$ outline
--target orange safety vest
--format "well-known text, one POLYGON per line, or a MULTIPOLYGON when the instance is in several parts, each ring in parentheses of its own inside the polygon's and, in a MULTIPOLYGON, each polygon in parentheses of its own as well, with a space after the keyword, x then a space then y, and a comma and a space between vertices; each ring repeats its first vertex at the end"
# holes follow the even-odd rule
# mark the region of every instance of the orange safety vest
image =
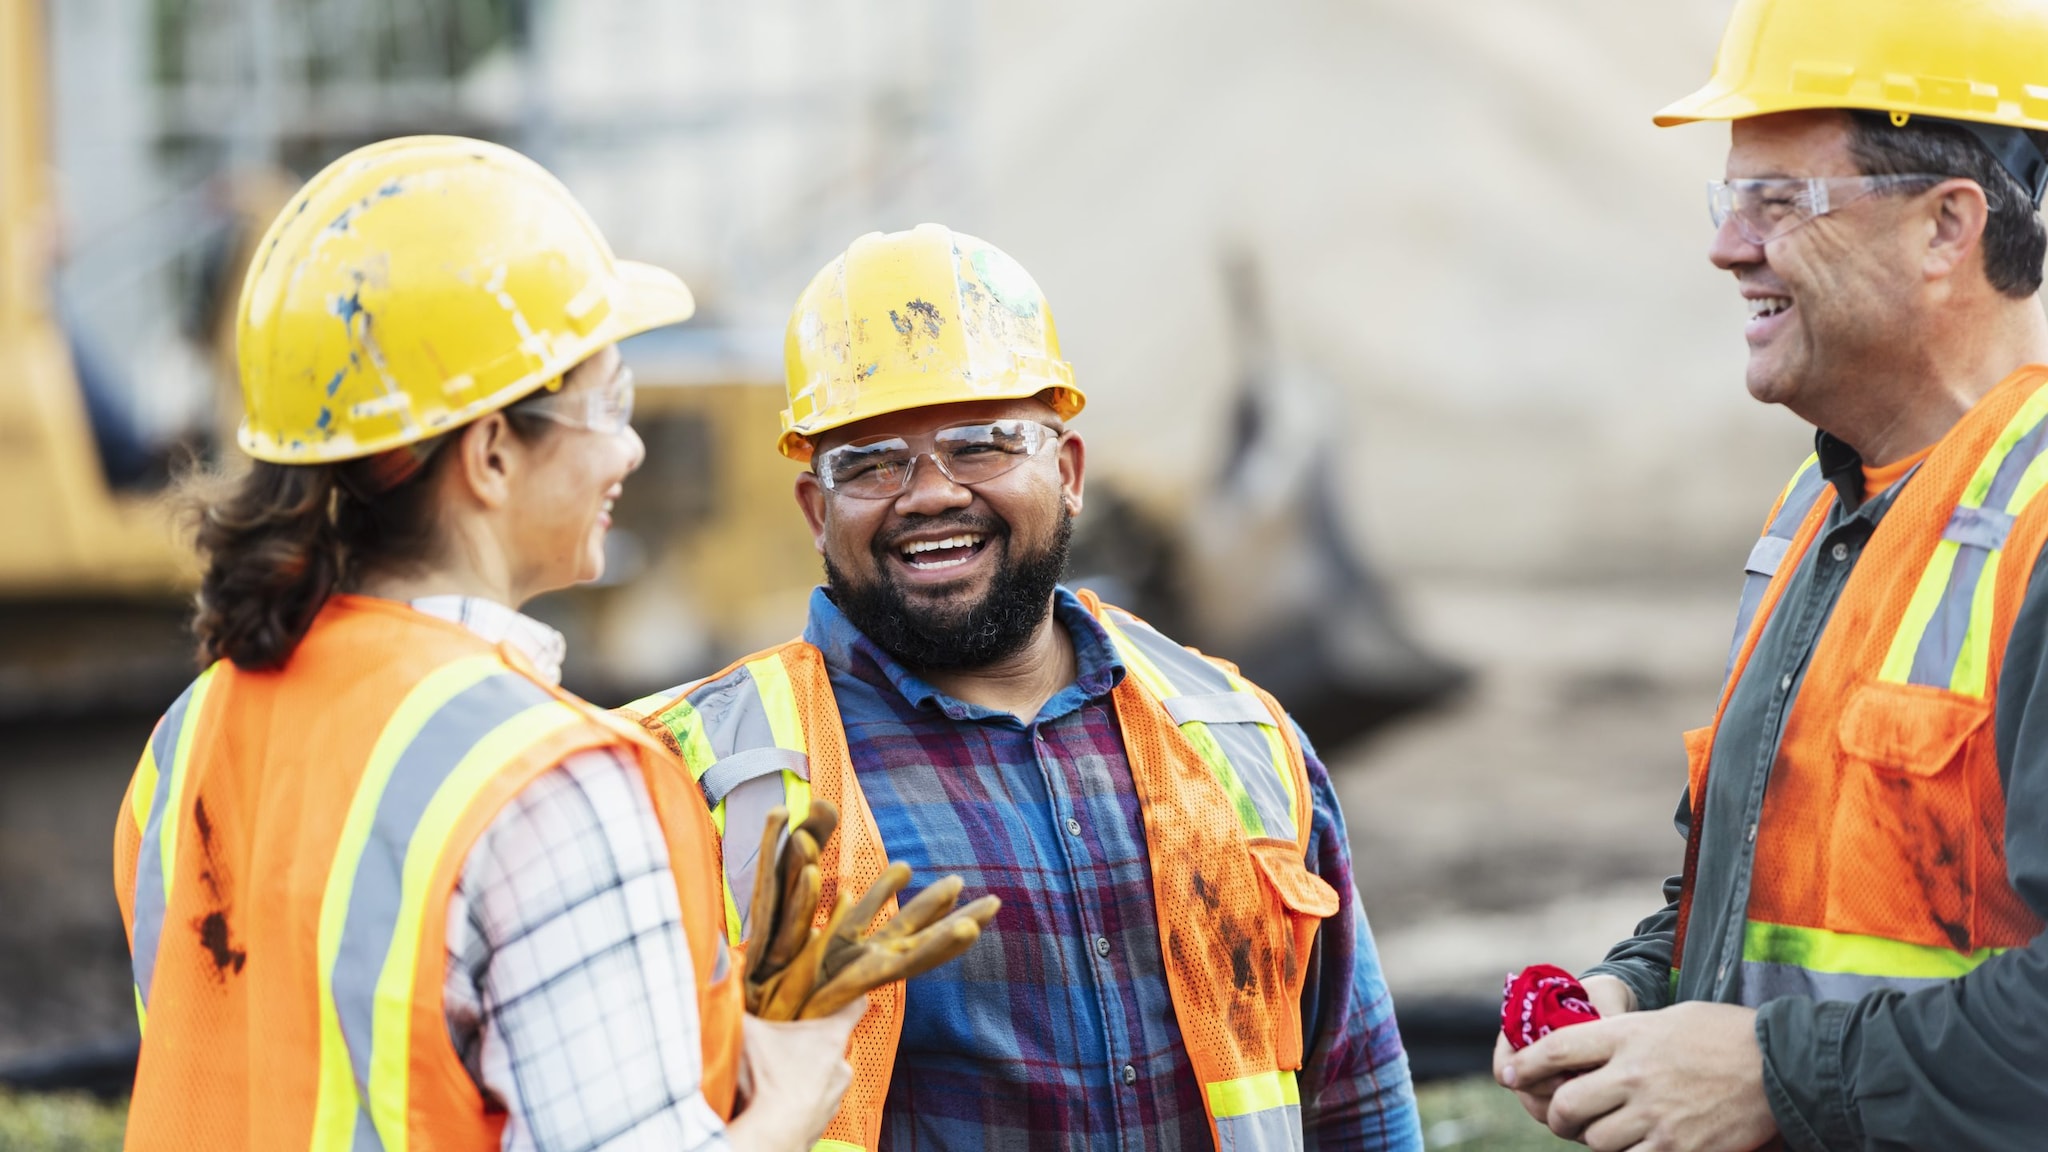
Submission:
MULTIPOLYGON (((1320 922, 1340 907, 1336 891, 1304 867, 1312 804, 1302 751, 1280 705, 1226 664, 1178 645, 1136 618, 1081 592, 1081 599, 1106 629, 1129 671, 1112 696, 1143 814, 1169 990, 1220 1148, 1282 1150, 1303 1148, 1296 1072, 1303 1062, 1300 1005, 1306 962, 1320 922)), ((832 801, 841 811, 840 833, 824 851, 820 926, 839 892, 862 892, 884 869, 888 854, 857 782, 822 653, 799 639, 741 661, 707 679, 624 708, 678 751, 703 787, 724 841, 727 928, 736 946, 746 938, 745 910, 766 812, 781 805, 802 817, 814 795, 832 801)), ((904 1015, 904 984, 877 990, 850 1044, 856 1079, 817 1148, 839 1152, 875 1149, 904 1015)), ((893 899, 877 922, 896 911, 893 899)))
POLYGON ((341 595, 326 604, 282 671, 249 673, 224 660, 206 669, 161 719, 132 780, 116 830, 116 886, 129 934, 142 1041, 125 1145, 128 1149, 497 1150, 503 1127, 460 1060, 443 1015, 446 909, 470 848, 505 804, 534 779, 577 751, 608 747, 637 758, 665 835, 695 967, 708 1101, 724 1116, 731 1112, 739 1044, 739 992, 720 927, 715 841, 703 801, 670 756, 638 729, 539 680, 516 651, 392 601, 341 595))
MULTIPOLYGON (((1785 722, 1754 839, 1754 874, 1741 953, 1741 1000, 1753 1006, 1783 995, 1852 1001, 1875 989, 1913 990, 1961 977, 1997 953, 2026 944, 2044 928, 2009 884, 2004 851, 2005 805, 1991 723, 2004 650, 2048 531, 2048 500, 2034 499, 2048 479, 2048 367, 2030 365, 2002 382, 1939 442, 1879 522, 1822 633, 1785 722)), ((1789 578, 1826 521, 1833 495, 1809 457, 1776 506, 1756 549, 1716 726, 1789 578)), ((1693 824, 1680 903, 1675 967, 1682 956, 1704 823, 1706 802, 1715 726, 1686 733, 1693 824)))

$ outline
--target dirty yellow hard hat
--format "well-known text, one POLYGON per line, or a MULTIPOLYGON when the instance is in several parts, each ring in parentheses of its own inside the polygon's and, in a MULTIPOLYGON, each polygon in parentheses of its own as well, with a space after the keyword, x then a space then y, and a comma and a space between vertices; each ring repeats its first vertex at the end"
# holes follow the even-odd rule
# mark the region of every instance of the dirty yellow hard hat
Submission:
POLYGON ((313 464, 368 456, 433 437, 561 381, 567 369, 626 336, 689 318, 695 306, 686 285, 665 270, 619 260, 565 186, 531 160, 502 146, 456 137, 410 137, 385 141, 352 152, 321 171, 287 204, 260 243, 242 288, 237 327, 239 371, 246 413, 238 441, 251 456, 276 463, 313 464))
POLYGON ((1669 126, 1703 120, 1733 120, 1795 110, 1860 109, 1891 113, 1896 124, 1921 116, 1951 121, 1973 132, 2022 182, 2033 188, 2048 169, 2018 130, 2048 130, 2048 4, 2038 0, 1970 0, 1966 3, 1941 3, 1930 0, 1737 0, 1708 84, 1656 113, 1655 124, 1669 126))
POLYGON ((1041 289, 1018 263, 987 242, 933 223, 909 231, 865 234, 818 273, 799 298, 787 327, 785 354, 789 406, 783 413, 779 451, 798 462, 810 459, 814 436, 880 414, 961 401, 1042 397, 1063 420, 1080 412, 1086 401, 1060 351, 1054 319, 1041 289))

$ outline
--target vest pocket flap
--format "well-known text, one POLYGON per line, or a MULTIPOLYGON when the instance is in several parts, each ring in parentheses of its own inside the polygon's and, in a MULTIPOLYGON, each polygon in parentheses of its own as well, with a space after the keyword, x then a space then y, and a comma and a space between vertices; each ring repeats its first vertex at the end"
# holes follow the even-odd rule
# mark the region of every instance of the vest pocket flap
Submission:
POLYGON ((1883 769, 1931 777, 1954 760, 1966 740, 1982 726, 1991 712, 1990 703, 1929 686, 1875 681, 1862 684, 1855 690, 1841 716, 1838 731, 1842 749, 1852 757, 1883 769))
POLYGON ((1251 852, 1265 878, 1287 908, 1297 913, 1321 919, 1337 914, 1340 904, 1338 895, 1333 887, 1304 867, 1299 846, 1290 841, 1264 841, 1251 844, 1251 852))

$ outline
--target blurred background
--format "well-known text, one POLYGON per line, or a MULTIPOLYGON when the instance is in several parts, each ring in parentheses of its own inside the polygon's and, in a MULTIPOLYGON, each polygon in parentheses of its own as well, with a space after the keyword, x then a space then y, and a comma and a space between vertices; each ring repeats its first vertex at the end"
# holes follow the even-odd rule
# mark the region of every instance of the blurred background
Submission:
POLYGON ((1509 969, 1540 960, 1582 968, 1653 908, 1681 853, 1670 819, 1684 779, 1678 734, 1711 712, 1747 540, 1807 447, 1808 429, 1743 392, 1742 306, 1728 277, 1709 268, 1702 182, 1720 170, 1725 128, 1652 129, 1649 114, 1706 78, 1727 0, 1265 0, 1261 2, 866 0, 0 0, 0 1079, 28 1085, 133 1056, 132 997, 109 872, 112 816, 150 723, 194 670, 182 625, 193 574, 161 496, 175 461, 233 450, 232 311, 248 249, 297 183, 345 150, 388 135, 443 131, 496 139, 532 154, 568 182, 622 254, 674 268, 699 295, 697 320, 629 343, 651 457, 620 507, 607 583, 538 606, 571 636, 571 685, 610 704, 683 680, 795 631, 817 566, 788 495, 792 466, 774 454, 783 319, 809 277, 859 233, 940 221, 998 244, 1031 270, 1053 303, 1067 355, 1090 396, 1091 491, 1073 573, 1187 641, 1240 662, 1298 714, 1329 762, 1345 805, 1361 888, 1420 1068, 1436 1022, 1469 1023, 1509 969))

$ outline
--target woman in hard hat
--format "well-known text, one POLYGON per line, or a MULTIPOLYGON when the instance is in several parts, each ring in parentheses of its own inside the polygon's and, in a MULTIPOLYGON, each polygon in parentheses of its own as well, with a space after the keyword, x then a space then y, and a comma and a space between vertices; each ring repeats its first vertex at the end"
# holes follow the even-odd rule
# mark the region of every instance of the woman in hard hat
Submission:
POLYGON ((863 1004, 809 1025, 745 1025, 747 1107, 733 1115, 744 1040, 709 815, 690 777, 637 730, 556 687, 563 638, 515 609, 532 596, 599 576, 611 506, 645 451, 629 424, 634 389, 615 342, 692 314, 690 293, 668 272, 619 260, 559 182, 517 153, 476 141, 428 136, 359 149, 321 172, 288 204, 261 244, 241 295, 238 334, 248 471, 200 489, 198 544, 204 563, 196 628, 207 668, 165 714, 142 757, 118 822, 116 876, 130 935, 142 1039, 127 1147, 386 1149, 809 1147, 851 1077, 841 1051, 863 1004))

